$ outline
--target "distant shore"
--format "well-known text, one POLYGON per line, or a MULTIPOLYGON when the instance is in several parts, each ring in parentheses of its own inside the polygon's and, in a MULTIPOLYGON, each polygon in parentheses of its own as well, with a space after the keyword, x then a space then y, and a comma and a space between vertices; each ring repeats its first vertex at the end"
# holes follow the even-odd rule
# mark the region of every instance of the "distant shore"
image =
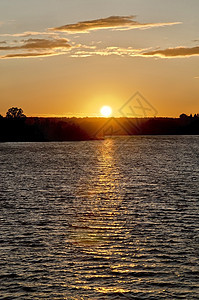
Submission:
POLYGON ((178 118, 129 118, 87 118, 89 117, 81 118, 51 118, 29 117, 18 119, 0 118, 0 142, 20 142, 22 141, 27 142, 32 141, 36 142, 51 141, 77 141, 102 139, 106 136, 133 135, 199 135, 199 115, 191 116, 187 116, 183 114, 178 118))

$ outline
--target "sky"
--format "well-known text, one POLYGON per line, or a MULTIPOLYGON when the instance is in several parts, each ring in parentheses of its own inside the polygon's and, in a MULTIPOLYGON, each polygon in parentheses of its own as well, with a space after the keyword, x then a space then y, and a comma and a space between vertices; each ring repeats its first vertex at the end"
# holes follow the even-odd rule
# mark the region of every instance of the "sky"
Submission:
MULTIPOLYGON (((125 106, 132 109, 128 116, 134 116, 136 104, 141 103, 149 108, 148 116, 177 117, 182 113, 199 113, 199 20, 198 16, 199 6, 199 0, 48 0, 0 0, 0 114, 5 116, 7 110, 11 107, 21 107, 27 116, 79 116, 83 117, 99 116, 101 107, 106 104, 112 108, 113 116, 122 116, 121 108, 125 106), (141 98, 132 98, 138 91, 141 98)), ((140 116, 145 113, 140 109, 140 116)))

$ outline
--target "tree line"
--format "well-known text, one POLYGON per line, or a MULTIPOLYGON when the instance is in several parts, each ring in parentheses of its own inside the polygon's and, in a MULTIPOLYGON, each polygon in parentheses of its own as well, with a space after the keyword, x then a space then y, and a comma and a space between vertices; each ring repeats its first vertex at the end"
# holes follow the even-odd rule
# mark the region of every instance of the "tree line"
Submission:
POLYGON ((65 141, 82 140, 86 140, 90 139, 87 133, 80 128, 76 123, 71 120, 64 121, 58 118, 50 118, 28 117, 26 116, 21 108, 13 107, 7 110, 6 117, 0 117, 0 142, 17 141, 65 141))
POLYGON ((199 114, 190 115, 182 114, 177 118, 107 118, 65 118, 53 118, 31 117, 27 117, 24 113, 22 108, 12 107, 8 109, 5 117, 0 116, 0 142, 34 141, 38 142, 47 141, 76 141, 96 139, 100 139, 108 135, 161 135, 199 135, 199 114))

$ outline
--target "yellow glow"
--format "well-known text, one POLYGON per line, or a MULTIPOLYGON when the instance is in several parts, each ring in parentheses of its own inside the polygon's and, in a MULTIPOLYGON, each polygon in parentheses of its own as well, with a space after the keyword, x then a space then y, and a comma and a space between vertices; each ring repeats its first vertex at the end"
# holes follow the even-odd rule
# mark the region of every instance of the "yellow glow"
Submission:
POLYGON ((104 117, 108 117, 111 116, 112 112, 112 108, 109 106, 103 106, 100 111, 102 116, 104 117))

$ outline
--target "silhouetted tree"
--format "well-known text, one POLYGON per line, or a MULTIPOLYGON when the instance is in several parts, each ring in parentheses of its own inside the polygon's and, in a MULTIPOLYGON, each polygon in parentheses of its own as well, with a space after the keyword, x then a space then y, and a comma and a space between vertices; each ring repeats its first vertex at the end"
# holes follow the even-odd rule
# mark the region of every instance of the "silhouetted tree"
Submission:
POLYGON ((184 113, 183 112, 180 116, 180 119, 185 119, 189 117, 184 113))
POLYGON ((3 117, 4 116, 0 115, 0 119, 3 119, 3 117))
POLYGON ((11 108, 9 108, 6 114, 6 118, 11 119, 24 119, 27 117, 23 114, 23 110, 21 108, 13 107, 11 108))

